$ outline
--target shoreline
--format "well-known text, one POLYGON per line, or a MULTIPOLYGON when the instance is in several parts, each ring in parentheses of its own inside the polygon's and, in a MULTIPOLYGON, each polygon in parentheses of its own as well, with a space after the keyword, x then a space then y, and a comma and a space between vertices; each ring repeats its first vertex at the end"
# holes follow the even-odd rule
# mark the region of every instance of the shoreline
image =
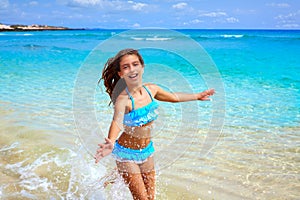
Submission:
POLYGON ((59 26, 40 25, 17 25, 19 24, 11 25, 5 25, 0 23, 0 32, 18 32, 35 31, 49 31, 66 30, 86 30, 83 28, 71 28, 59 26))

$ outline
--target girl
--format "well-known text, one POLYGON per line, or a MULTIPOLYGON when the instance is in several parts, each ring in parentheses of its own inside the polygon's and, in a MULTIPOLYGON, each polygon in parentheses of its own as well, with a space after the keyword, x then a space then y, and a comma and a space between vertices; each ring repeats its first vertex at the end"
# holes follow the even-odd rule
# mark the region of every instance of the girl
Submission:
POLYGON ((95 156, 96 163, 104 157, 112 153, 115 159, 119 174, 123 177, 124 181, 128 186, 134 199, 147 200, 155 198, 155 173, 153 156, 154 149, 150 134, 153 122, 157 117, 157 112, 158 104, 155 100, 170 102, 180 102, 196 100, 210 100, 208 97, 214 94, 214 90, 212 89, 196 94, 176 93, 172 93, 165 91, 157 85, 149 83, 144 85, 142 78, 144 71, 144 63, 143 59, 137 50, 131 49, 123 49, 114 57, 109 59, 105 65, 102 76, 106 88, 106 92, 110 95, 111 101, 114 105, 114 115, 112 120, 107 138, 105 138, 105 143, 100 144, 95 156), (122 133, 119 138, 118 136, 121 131, 122 133))

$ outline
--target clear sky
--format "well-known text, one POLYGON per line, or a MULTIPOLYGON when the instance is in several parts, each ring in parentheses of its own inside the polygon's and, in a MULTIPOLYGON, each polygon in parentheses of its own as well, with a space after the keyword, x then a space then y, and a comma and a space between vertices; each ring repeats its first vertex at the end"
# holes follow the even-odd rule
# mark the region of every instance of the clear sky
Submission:
POLYGON ((53 0, 0 0, 0 23, 7 24, 25 24, 29 25, 34 24, 64 26, 74 28, 118 28, 122 29, 158 27, 159 28, 185 28, 218 29, 226 28, 235 29, 300 29, 300 0, 147 0, 53 0))

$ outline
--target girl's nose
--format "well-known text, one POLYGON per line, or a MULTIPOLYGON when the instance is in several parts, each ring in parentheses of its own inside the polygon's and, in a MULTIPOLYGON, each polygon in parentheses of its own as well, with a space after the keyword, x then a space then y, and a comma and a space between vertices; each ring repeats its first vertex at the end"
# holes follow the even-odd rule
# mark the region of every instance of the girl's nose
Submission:
POLYGON ((129 67, 129 71, 133 71, 134 68, 131 64, 129 67))

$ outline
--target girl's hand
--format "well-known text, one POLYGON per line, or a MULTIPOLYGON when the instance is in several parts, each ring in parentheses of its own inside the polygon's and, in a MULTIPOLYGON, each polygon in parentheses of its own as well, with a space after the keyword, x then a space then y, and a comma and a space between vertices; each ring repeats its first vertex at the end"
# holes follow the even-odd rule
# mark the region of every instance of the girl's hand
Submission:
POLYGON ((95 159, 95 163, 98 163, 99 161, 99 160, 108 155, 113 151, 114 145, 110 139, 106 138, 105 139, 105 143, 103 144, 98 144, 99 148, 96 153, 94 157, 95 159))
POLYGON ((208 89, 210 90, 206 90, 198 94, 198 100, 205 101, 209 101, 212 100, 208 97, 211 96, 215 93, 215 90, 213 89, 208 89))

